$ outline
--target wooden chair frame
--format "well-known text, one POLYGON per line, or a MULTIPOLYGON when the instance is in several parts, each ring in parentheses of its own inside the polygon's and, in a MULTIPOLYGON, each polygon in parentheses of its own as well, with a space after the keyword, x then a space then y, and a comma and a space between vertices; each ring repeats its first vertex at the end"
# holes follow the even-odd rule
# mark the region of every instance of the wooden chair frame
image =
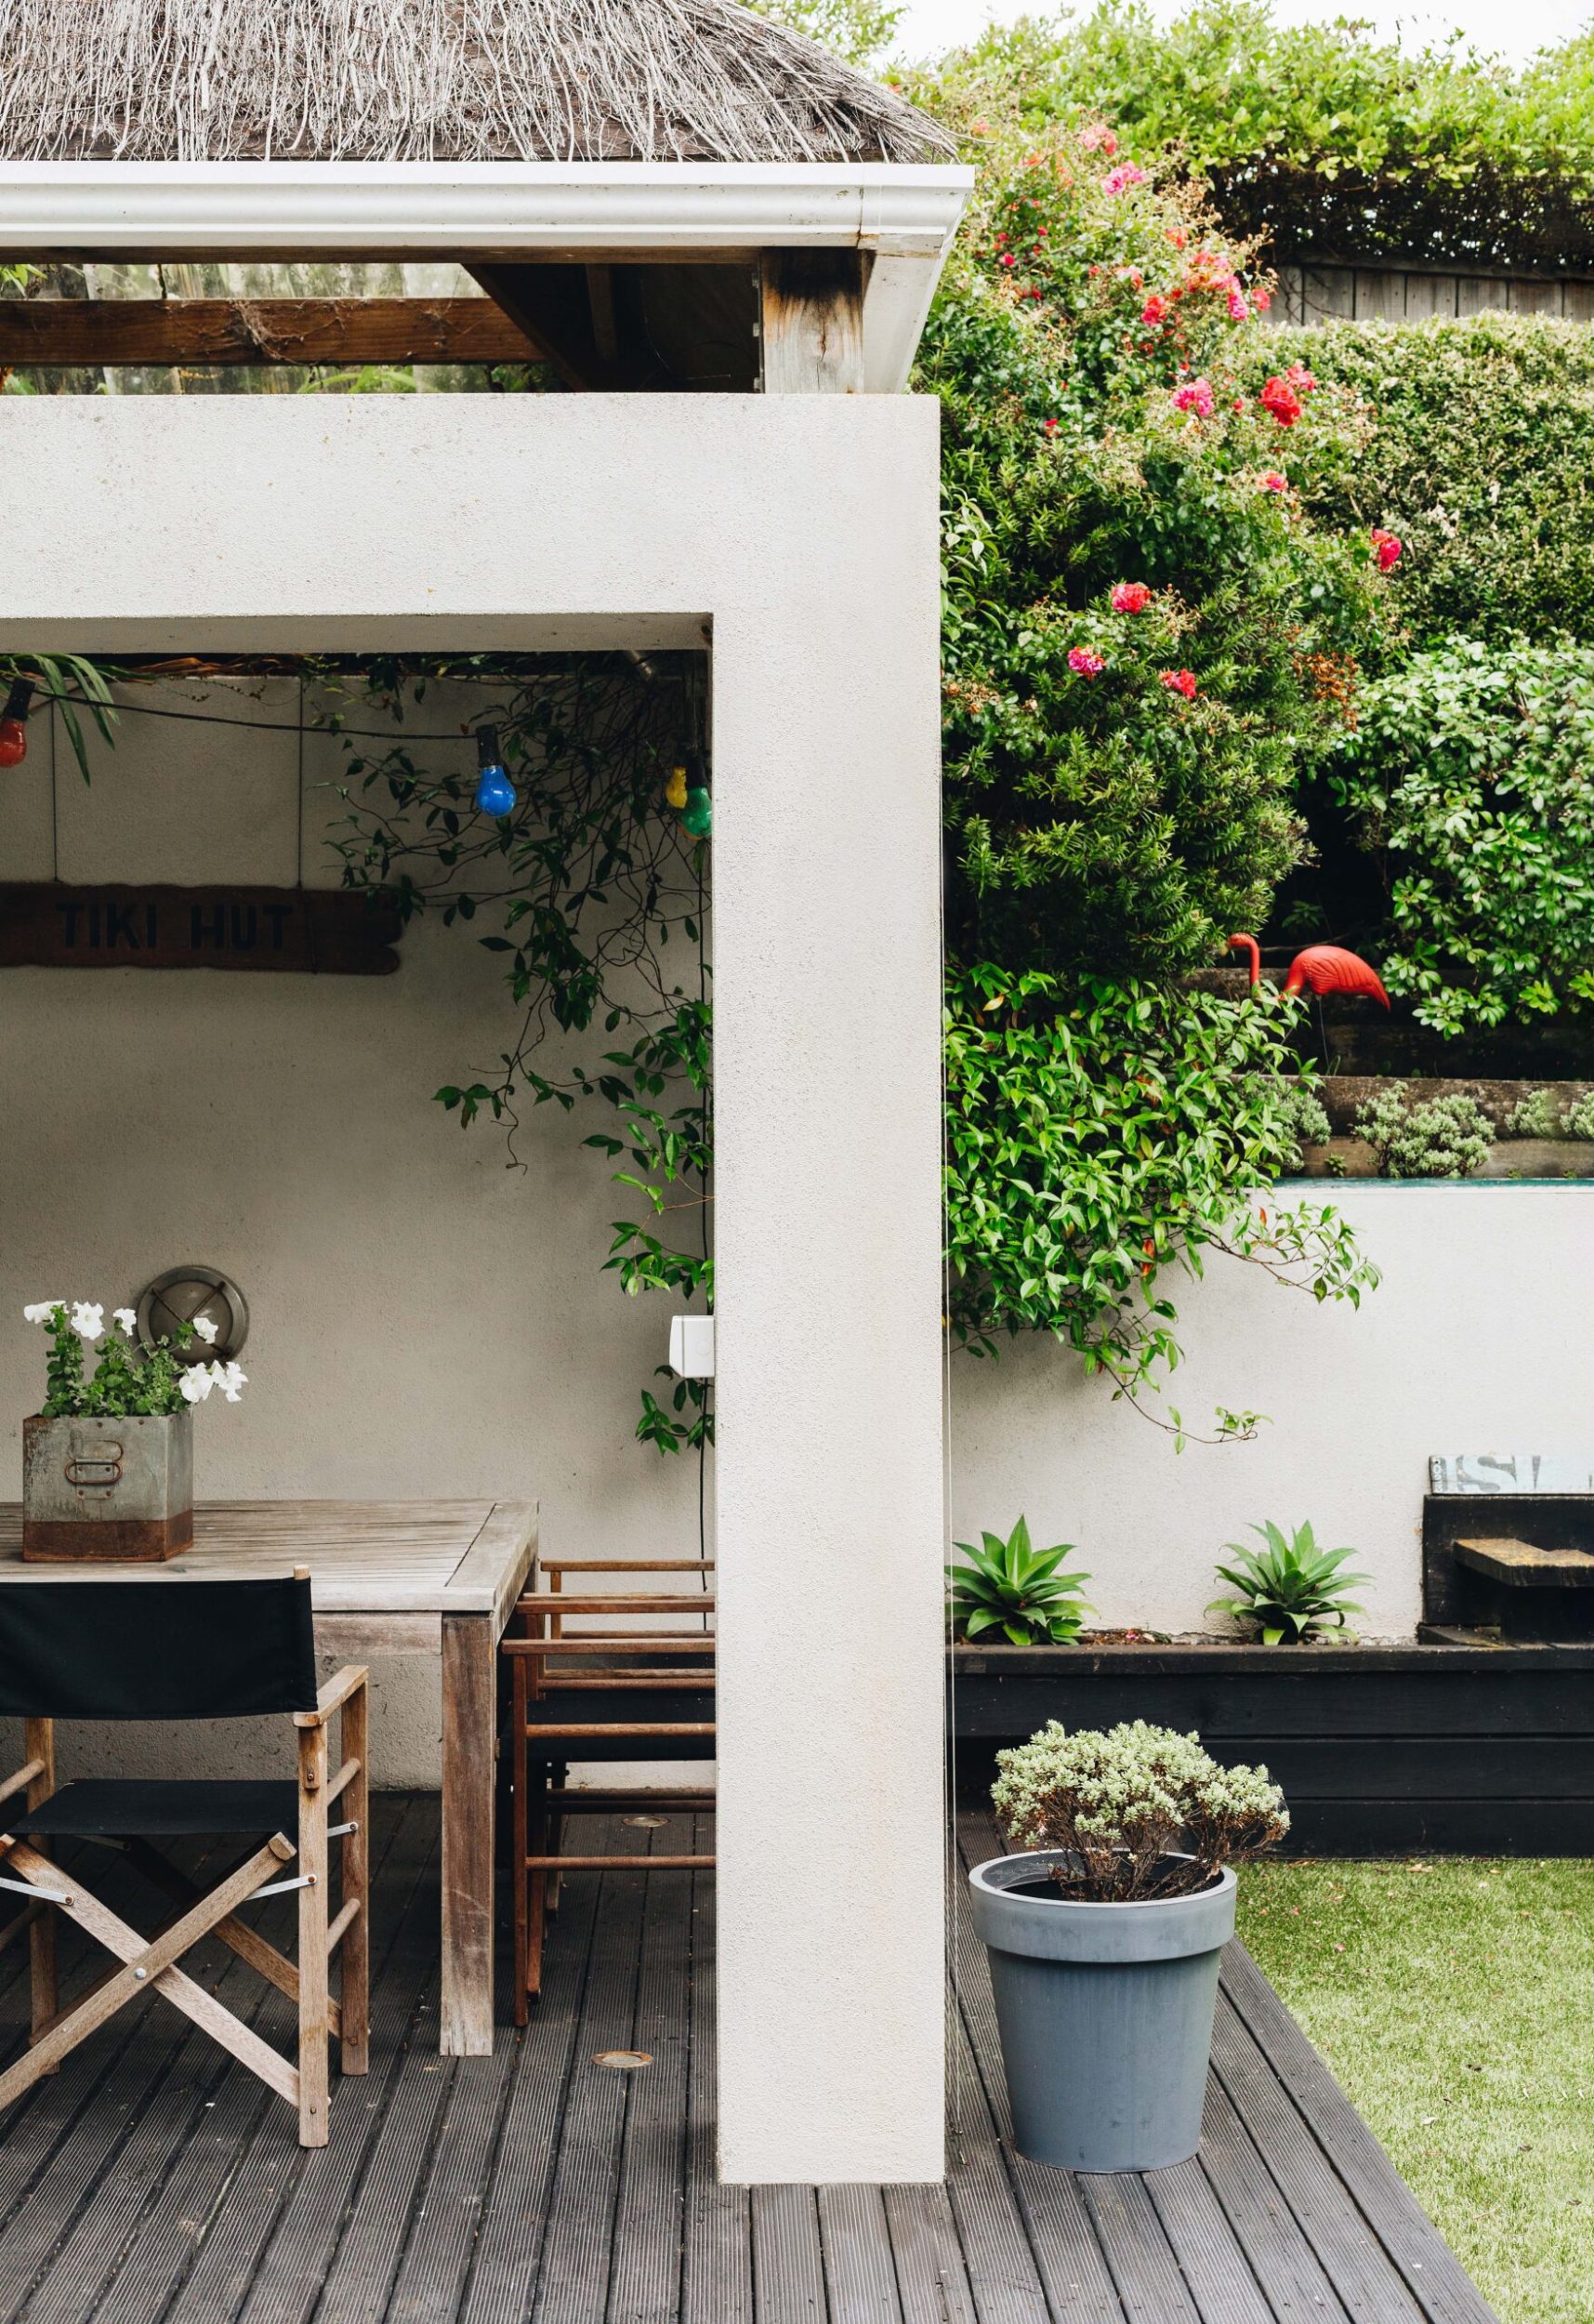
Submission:
MULTIPOLYGON (((320 1687, 315 1710, 292 1714, 297 1734, 297 1842, 279 1832, 206 1894, 145 1840, 122 1842, 131 1861, 174 1899, 179 1910, 151 1936, 143 1936, 29 1841, 0 1830, 0 1878, 7 1888, 39 1891, 0 1934, 0 1948, 26 1928, 31 1947, 32 2025, 30 2049, 0 2076, 0 2109, 20 2095, 140 1990, 152 1987, 297 2109, 300 2145, 324 2146, 328 2138, 330 2037, 337 2035, 341 2073, 364 2074, 369 2063, 369 1727, 366 1670, 348 1665, 320 1687), (298 2005, 296 2059, 286 2059, 177 1964, 205 1935, 215 1935, 298 2005), (113 1954, 116 1963, 65 2009, 58 2003, 54 1913, 62 1911, 113 1954), (297 1960, 291 1960, 235 1916, 249 1899, 286 1888, 298 1890, 297 1960), (341 1840, 341 1909, 329 1920, 329 1844, 341 1840), (328 1730, 335 1714, 339 1720, 339 1764, 330 1773, 328 1730), (339 1998, 330 1997, 330 1967, 335 1953, 340 1959, 339 1998), (329 1811, 347 1795, 346 1816, 333 1828, 329 1811), (296 1855, 298 1872, 283 1876, 296 1855)), ((35 1717, 25 1722, 23 1765, 0 1783, 0 1802, 24 1789, 30 1809, 42 1805, 56 1790, 54 1720, 35 1717)))
POLYGON ((534 1740, 579 1743, 594 1737, 636 1736, 642 1758, 649 1744, 714 1736, 715 1722, 625 1721, 603 1715, 603 1696, 646 1688, 650 1693, 713 1688, 714 1633, 672 1632, 656 1628, 659 1617, 714 1614, 712 1591, 610 1591, 590 1595, 567 1592, 566 1575, 712 1574, 711 1560, 538 1560, 528 1593, 520 1598, 501 1651, 511 1666, 509 1708, 515 2023, 524 2026, 540 1987, 547 1917, 558 1909, 560 1879, 566 1870, 713 1868, 714 1854, 591 1855, 569 1853, 564 1842, 569 1818, 644 1807, 669 1813, 714 1812, 716 1794, 708 1786, 661 1790, 568 1786, 562 1763, 547 1761, 534 1796, 529 1745, 534 1740), (528 1706, 554 1693, 589 1693, 597 1697, 590 1718, 531 1723, 528 1706), (650 1629, 563 1629, 566 1617, 607 1621, 641 1618, 650 1629), (707 1672, 680 1666, 687 1657, 708 1657, 707 1672))

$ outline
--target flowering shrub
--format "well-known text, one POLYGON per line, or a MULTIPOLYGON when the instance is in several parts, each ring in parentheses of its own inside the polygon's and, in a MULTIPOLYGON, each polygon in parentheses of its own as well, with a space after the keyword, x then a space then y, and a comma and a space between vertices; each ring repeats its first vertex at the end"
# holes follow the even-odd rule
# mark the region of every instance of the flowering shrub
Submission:
POLYGON ((1253 380, 1286 349, 1312 368, 1325 395, 1333 388, 1367 407, 1369 425, 1354 448, 1322 441, 1311 467, 1296 467, 1298 489, 1314 522, 1351 534, 1375 524, 1403 545, 1381 587, 1395 624, 1389 635, 1427 650, 1461 632, 1494 640, 1561 631, 1594 640, 1594 558, 1589 555, 1588 475, 1594 470, 1594 332, 1529 316, 1494 313, 1454 324, 1271 333, 1252 363, 1253 380))
POLYGON ((194 1318, 191 1335, 176 1343, 165 1339, 146 1350, 137 1339, 137 1318, 133 1309, 116 1308, 112 1330, 106 1328, 104 1305, 84 1301, 45 1301, 24 1306, 24 1320, 46 1327, 50 1345, 46 1367, 46 1396, 40 1412, 43 1419, 173 1415, 206 1399, 216 1390, 230 1403, 238 1404, 247 1377, 236 1362, 188 1360, 194 1344, 214 1344, 217 1327, 204 1316, 194 1318), (86 1376, 86 1351, 98 1345, 99 1353, 93 1376, 86 1376))
POLYGON ((1477 640, 1457 639, 1412 661, 1363 691, 1358 731, 1344 741, 1331 784, 1361 842, 1380 863, 1389 897, 1389 918, 1376 962, 1390 994, 1410 996, 1419 1019, 1444 1034, 1594 1001, 1594 799, 1587 771, 1594 759, 1594 646, 1518 642, 1498 649, 1477 640))
POLYGON ((1246 348, 1271 288, 1246 248, 1227 243, 1190 191, 1159 185, 1121 151, 1110 169, 1101 122, 1034 137, 1016 121, 1023 92, 991 84, 919 91, 961 123, 985 165, 969 222, 926 337, 919 380, 942 398, 947 811, 954 839, 948 935, 960 952, 1056 971, 1163 975, 1212 958, 1232 928, 1264 922, 1273 891, 1304 853, 1293 792, 1341 731, 1345 706, 1315 683, 1324 656, 1350 651, 1373 624, 1377 585, 1362 542, 1315 530, 1294 485, 1310 481, 1328 446, 1342 459, 1367 430, 1361 404, 1298 366, 1280 381, 1301 415, 1290 424, 1288 473, 1279 467, 1280 424, 1248 381, 1246 348))
POLYGON ((1135 1721, 1106 1731, 1071 1731, 1053 1720, 1022 1745, 998 1752, 992 1803, 1008 1845, 1015 1852, 1066 1850, 1069 1860, 1053 1868, 1051 1876, 1068 1898, 1094 1902, 1127 1902, 1192 1894, 1209 1885, 1222 1867, 1253 1857, 1279 1841, 1290 1828, 1283 1794, 1263 1766, 1221 1766, 1202 1749, 1199 1736, 1135 1721))

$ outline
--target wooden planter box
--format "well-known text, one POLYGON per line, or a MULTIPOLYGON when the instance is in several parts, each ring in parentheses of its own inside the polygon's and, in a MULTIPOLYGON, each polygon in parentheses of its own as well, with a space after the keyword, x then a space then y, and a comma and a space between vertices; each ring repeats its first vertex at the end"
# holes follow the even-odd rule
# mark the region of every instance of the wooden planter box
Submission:
POLYGON ((1023 1739, 1053 1717, 1074 1728, 1137 1719, 1197 1732, 1216 1758, 1228 1763, 1262 1761, 1284 1789, 1292 1815, 1291 1853, 1349 1855, 1416 1853, 1594 1855, 1594 1646, 1430 1643, 1275 1648, 1219 1643, 1035 1648, 959 1646, 953 1651, 952 1715, 959 1790, 974 1794, 990 1783, 995 1750, 1023 1739))

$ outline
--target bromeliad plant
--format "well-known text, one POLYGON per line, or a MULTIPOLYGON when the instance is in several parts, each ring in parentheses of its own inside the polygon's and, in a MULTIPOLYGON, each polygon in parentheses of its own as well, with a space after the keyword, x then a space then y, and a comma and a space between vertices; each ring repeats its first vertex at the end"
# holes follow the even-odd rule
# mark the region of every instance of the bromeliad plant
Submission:
POLYGON ((996 1630, 1012 1644, 1072 1644, 1078 1638, 1085 1613, 1094 1610, 1079 1595, 1089 1575, 1065 1568, 1062 1562, 1074 1553, 1074 1544, 1059 1544, 1043 1550, 1033 1548, 1025 1518, 1021 1514, 1008 1538, 982 1530, 981 1544, 955 1543, 968 1563, 947 1566, 954 1620, 963 1636, 971 1643, 996 1630))
POLYGON ((1198 1736, 1136 1722, 1103 1731, 1071 1732, 1054 1720, 1023 1745, 997 1753, 998 1777, 991 1794, 998 1822, 1012 1851, 1066 1850, 1067 1861, 1052 1868, 1052 1877, 1068 1898, 1088 1902, 1127 1902, 1184 1895, 1206 1887, 1221 1867, 1251 1858, 1282 1838, 1290 1827, 1283 1794, 1263 1766, 1221 1766, 1203 1750, 1198 1736))
POLYGON ((46 1327, 50 1345, 46 1367, 46 1393, 40 1418, 118 1418, 174 1415, 205 1401, 215 1390, 230 1404, 239 1403, 247 1378, 237 1362, 200 1361, 190 1355, 195 1345, 214 1344, 217 1327, 205 1317, 195 1317, 191 1335, 178 1343, 165 1338, 147 1349, 138 1340, 136 1312, 121 1307, 113 1312, 114 1329, 107 1332, 103 1304, 82 1301, 47 1301, 25 1305, 24 1320, 46 1327), (86 1373, 86 1353, 96 1345, 99 1351, 93 1374, 86 1373))
POLYGON ((1352 1549, 1320 1550, 1310 1522, 1288 1536, 1272 1521, 1251 1527, 1264 1541, 1260 1552, 1234 1542, 1226 1545, 1238 1561, 1234 1566, 1218 1565, 1218 1578, 1231 1584, 1235 1594, 1212 1600, 1206 1610, 1222 1612, 1237 1622, 1256 1627, 1264 1644, 1300 1644, 1319 1637, 1325 1630, 1345 1631, 1348 1615, 1364 1611, 1347 1592, 1370 1578, 1364 1574, 1341 1572, 1345 1561, 1355 1553, 1352 1549))

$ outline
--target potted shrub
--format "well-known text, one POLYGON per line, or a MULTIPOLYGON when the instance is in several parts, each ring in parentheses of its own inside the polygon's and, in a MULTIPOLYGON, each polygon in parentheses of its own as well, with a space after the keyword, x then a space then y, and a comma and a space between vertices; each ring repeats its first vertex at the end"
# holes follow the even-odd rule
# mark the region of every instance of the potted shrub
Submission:
POLYGON ((1140 2172, 1186 2160, 1198 2148, 1221 1949, 1235 1927, 1235 1864, 1273 1844, 1289 1828, 1283 1795, 1261 1767, 1222 1767, 1202 1750, 1198 1737, 1137 1722, 1108 1730, 1070 1732, 1054 1721, 1024 1744, 999 1754, 993 1805, 1012 1852, 969 1872, 975 1929, 987 1947, 1017 2146, 1027 2158, 1062 2169, 1093 2172, 1140 2172))
POLYGON ((109 1333, 100 1303, 53 1301, 25 1306, 25 1320, 45 1326, 50 1342, 45 1404, 23 1427, 23 1558, 57 1562, 157 1562, 172 1557, 193 1542, 191 1408, 217 1390, 228 1402, 238 1403, 246 1378, 237 1364, 204 1360, 202 1349, 216 1340, 216 1326, 196 1317, 191 1336, 178 1345, 165 1339, 146 1349, 136 1339, 137 1318, 132 1309, 117 1309, 109 1333), (98 1347, 95 1369, 88 1374, 85 1355, 98 1347))

